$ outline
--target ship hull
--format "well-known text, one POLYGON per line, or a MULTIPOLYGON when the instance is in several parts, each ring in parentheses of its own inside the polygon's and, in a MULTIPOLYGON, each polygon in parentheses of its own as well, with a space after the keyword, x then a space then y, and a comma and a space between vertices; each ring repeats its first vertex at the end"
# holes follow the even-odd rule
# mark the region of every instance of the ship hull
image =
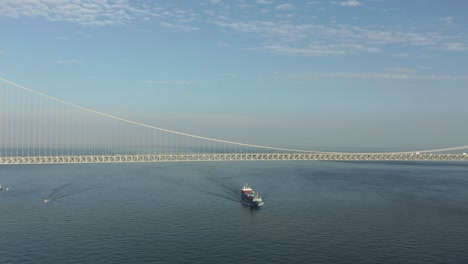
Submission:
POLYGON ((253 197, 251 196, 246 195, 245 193, 241 191, 241 200, 244 205, 247 205, 251 207, 258 208, 262 206, 263 206, 264 203, 263 202, 259 202, 253 201, 253 197))

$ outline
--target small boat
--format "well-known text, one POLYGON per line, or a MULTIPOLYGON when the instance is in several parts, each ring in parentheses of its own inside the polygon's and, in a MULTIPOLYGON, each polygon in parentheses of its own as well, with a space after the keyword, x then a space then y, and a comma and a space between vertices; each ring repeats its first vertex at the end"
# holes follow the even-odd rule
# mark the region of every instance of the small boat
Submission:
POLYGON ((0 192, 2 190, 2 186, 0 184, 0 192))
POLYGON ((252 207, 256 208, 260 207, 264 205, 264 203, 261 196, 259 194, 252 190, 252 188, 246 183, 243 187, 241 191, 241 198, 243 203, 252 207))

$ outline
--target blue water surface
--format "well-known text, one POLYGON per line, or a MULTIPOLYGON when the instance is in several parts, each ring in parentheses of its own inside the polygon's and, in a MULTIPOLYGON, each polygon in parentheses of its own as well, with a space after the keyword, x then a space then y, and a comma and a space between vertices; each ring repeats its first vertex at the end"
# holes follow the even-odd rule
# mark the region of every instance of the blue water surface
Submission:
POLYGON ((0 194, 0 263, 241 263, 245 262, 260 263, 468 263, 468 163, 387 162, 249 161, 243 162, 156 163, 72 165, 25 165, 0 167, 0 183, 4 187, 0 194), (240 189, 246 181, 263 196, 266 205, 258 211, 240 203, 240 189))

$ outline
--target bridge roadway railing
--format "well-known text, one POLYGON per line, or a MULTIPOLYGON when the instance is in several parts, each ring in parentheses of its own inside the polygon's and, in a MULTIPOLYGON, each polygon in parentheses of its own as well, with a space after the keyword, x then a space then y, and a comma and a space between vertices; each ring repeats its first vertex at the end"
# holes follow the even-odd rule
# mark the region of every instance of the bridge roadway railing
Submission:
POLYGON ((18 156, 12 157, 0 157, 0 165, 19 164, 68 164, 91 163, 121 163, 156 162, 179 162, 222 161, 283 161, 292 160, 315 161, 468 161, 468 154, 455 154, 405 153, 270 153, 266 154, 258 153, 242 153, 204 154, 198 153, 196 154, 155 154, 133 155, 95 155, 73 156, 44 156, 22 157, 18 156))

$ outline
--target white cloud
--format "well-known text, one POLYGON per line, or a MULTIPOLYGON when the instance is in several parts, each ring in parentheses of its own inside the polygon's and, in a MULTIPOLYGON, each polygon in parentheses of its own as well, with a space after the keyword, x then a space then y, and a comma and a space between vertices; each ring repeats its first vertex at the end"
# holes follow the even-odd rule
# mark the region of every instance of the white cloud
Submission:
POLYGON ((196 27, 188 26, 180 24, 175 24, 167 22, 162 22, 159 24, 163 27, 172 31, 181 31, 185 32, 194 31, 199 31, 200 29, 196 27))
POLYGON ((81 63, 84 61, 78 60, 57 60, 56 63, 59 64, 72 64, 81 63))
POLYGON ((286 4, 281 4, 276 6, 275 9, 281 11, 294 9, 294 5, 293 5, 289 3, 284 3, 286 4))
MULTIPOLYGON (((391 30, 383 28, 369 28, 344 24, 331 23, 326 25, 320 24, 294 24, 288 21, 245 21, 220 20, 213 22, 223 28, 227 28, 235 31, 254 34, 264 42, 256 46, 251 46, 250 50, 262 50, 281 54, 313 56, 334 55, 343 55, 361 53, 371 53, 384 52, 387 46, 393 45, 408 46, 418 46, 427 47, 433 49, 442 49, 456 51, 464 51, 467 47, 461 42, 449 41, 460 37, 458 36, 445 36, 440 32, 410 32, 403 29, 391 30)), ((400 57, 408 56, 402 53, 398 53, 391 56, 400 57)))
POLYGON ((371 80, 430 80, 451 81, 455 81, 459 80, 468 81, 468 75, 423 75, 400 73, 350 73, 339 72, 335 73, 275 73, 274 78, 276 79, 292 81, 304 81, 320 79, 348 79, 371 80))
POLYGON ((271 4, 272 2, 273 1, 265 0, 256 0, 256 3, 261 4, 271 4))
POLYGON ((145 83, 148 84, 161 84, 178 85, 187 85, 191 83, 190 81, 182 80, 146 80, 145 83))
POLYGON ((31 18, 41 17, 51 21, 65 21, 78 24, 90 26, 121 25, 127 24, 134 20, 140 20, 149 19, 151 13, 146 5, 138 6, 127 0, 113 1, 89 0, 76 0, 72 1, 60 0, 25 0, 21 1, 1 1, 0 8, 0 16, 13 17, 13 18, 24 17, 33 17, 31 18))
POLYGON ((452 42, 448 43, 445 43, 443 46, 444 49, 450 51, 468 51, 468 45, 462 44, 464 43, 456 42, 452 42))
POLYGON ((387 73, 400 74, 415 74, 417 71, 417 69, 403 68, 386 68, 383 70, 387 73))
POLYGON ((454 19, 453 17, 449 16, 447 17, 443 17, 439 19, 440 21, 448 25, 453 23, 454 19))
POLYGON ((276 17, 282 19, 291 19, 295 17, 295 13, 284 13, 282 14, 276 14, 276 17))
POLYGON ((398 53, 390 55, 393 57, 402 58, 407 58, 408 56, 408 54, 404 53, 398 53))
POLYGON ((231 46, 229 44, 222 42, 217 42, 216 45, 221 47, 225 47, 224 48, 231 46))
MULTIPOLYGON (((71 1, 65 0, 21 0, 10 1, 0 0, 0 17, 8 17, 17 18, 22 17, 39 18, 43 18, 49 21, 60 22, 66 22, 88 26, 104 26, 127 25, 140 21, 146 22, 156 19, 175 25, 181 25, 191 23, 198 19, 199 15, 195 12, 191 10, 184 10, 173 7, 169 9, 156 2, 148 1, 114 0, 115 1, 101 0, 75 0, 71 1)), ((187 31, 194 30, 194 27, 185 26, 179 27, 179 30, 187 31)), ((177 27, 173 26, 172 31, 177 27)))
POLYGON ((335 56, 362 53, 377 53, 381 52, 380 49, 373 47, 369 47, 357 44, 326 44, 322 45, 310 45, 306 47, 300 48, 291 47, 274 45, 251 48, 253 50, 261 50, 281 54, 291 55, 310 56, 312 57, 317 56, 322 56, 333 55, 335 56))
MULTIPOLYGON (((213 10, 196 11, 189 9, 183 9, 169 5, 164 5, 155 1, 107 0, 0 0, 0 17, 20 17, 41 18, 51 21, 68 22, 88 26, 104 26, 127 25, 138 22, 152 21, 151 26, 157 25, 169 31, 186 32, 200 31, 202 24, 214 24, 225 30, 230 30, 255 35, 259 43, 251 45, 251 50, 260 50, 281 54, 311 56, 338 55, 385 52, 387 46, 391 45, 403 47, 414 46, 426 47, 434 50, 461 51, 468 51, 468 42, 462 34, 450 36, 442 31, 423 31, 419 32, 413 29, 402 27, 391 28, 387 26, 360 26, 348 24, 331 23, 321 24, 309 22, 305 22, 303 12, 299 6, 295 7, 292 3, 297 2, 281 2, 277 5, 272 4, 279 1, 265 0, 256 0, 258 7, 257 13, 265 14, 273 10, 282 11, 271 16, 270 20, 248 20, 247 15, 234 21, 231 16, 239 10, 239 5, 228 5, 227 1, 216 0, 205 1, 206 6, 210 3, 221 4, 222 8, 212 6, 213 10)), ((353 0, 339 0, 332 3, 343 6, 353 6, 362 5, 361 1, 353 0)), ((445 23, 452 23, 455 18, 449 16, 438 19, 445 23)), ((409 56, 396 51, 390 56, 399 57, 409 56)), ((304 4, 318 4, 321 2, 311 0, 304 4)), ((57 38, 66 41, 66 36, 57 38)), ((241 10, 247 14, 251 11, 241 10)))
POLYGON ((346 0, 348 1, 341 2, 340 5, 341 6, 353 7, 362 5, 363 4, 359 1, 355 0, 346 0))

